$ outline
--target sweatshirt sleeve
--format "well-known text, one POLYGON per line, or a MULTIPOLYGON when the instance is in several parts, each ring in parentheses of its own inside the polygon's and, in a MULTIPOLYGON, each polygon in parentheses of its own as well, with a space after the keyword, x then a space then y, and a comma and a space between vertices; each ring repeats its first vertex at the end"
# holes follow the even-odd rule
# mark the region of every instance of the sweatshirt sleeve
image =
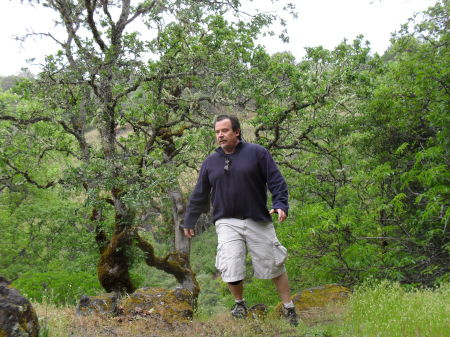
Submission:
POLYGON ((194 228, 198 219, 200 215, 205 209, 209 201, 209 197, 211 189, 211 186, 209 182, 207 170, 207 161, 205 160, 202 165, 197 182, 195 188, 190 197, 189 203, 186 211, 183 225, 180 227, 187 228, 194 228))
POLYGON ((275 162, 270 154, 267 150, 263 148, 262 158, 260 160, 260 165, 262 173, 266 180, 268 188, 271 193, 272 197, 272 209, 283 209, 287 215, 289 210, 288 195, 288 188, 285 180, 278 168, 275 162))

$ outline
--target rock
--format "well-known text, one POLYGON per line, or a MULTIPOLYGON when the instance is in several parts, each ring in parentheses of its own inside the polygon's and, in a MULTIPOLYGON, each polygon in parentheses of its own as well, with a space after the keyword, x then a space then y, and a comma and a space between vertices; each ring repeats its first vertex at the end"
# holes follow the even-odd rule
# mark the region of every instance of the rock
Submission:
POLYGON ((266 317, 268 312, 268 308, 267 305, 263 304, 256 304, 249 308, 247 317, 249 318, 258 319, 262 319, 266 317))
POLYGON ((161 319, 165 322, 170 324, 175 323, 186 323, 192 320, 193 314, 193 307, 194 299, 190 291, 182 288, 177 288, 174 290, 170 290, 159 288, 142 288, 137 290, 132 294, 127 297, 124 297, 120 303, 120 309, 123 314, 127 316, 143 316, 161 319))
POLYGON ((0 337, 38 337, 39 333, 39 325, 37 316, 30 302, 18 292, 18 290, 12 287, 8 281, 4 278, 0 276, 0 337))
MULTIPOLYGON (((332 304, 338 304, 346 301, 351 293, 350 289, 337 284, 329 284, 323 286, 305 289, 299 293, 292 296, 292 300, 296 308, 298 315, 303 319, 310 320, 314 320, 322 314, 323 314, 326 307, 332 304)), ((281 307, 282 303, 279 303, 275 308, 275 312, 281 315, 281 307)))
POLYGON ((108 293, 96 296, 82 296, 79 303, 77 307, 77 314, 82 315, 88 315, 93 313, 104 314, 115 314, 117 310, 117 302, 119 298, 119 293, 108 293))
POLYGON ((142 288, 136 290, 134 293, 121 297, 117 294, 111 293, 91 297, 83 296, 80 300, 79 304, 77 308, 77 313, 81 315, 88 315, 94 313, 104 314, 116 316, 120 316, 120 321, 127 321, 132 320, 137 317, 151 319, 156 319, 170 324, 175 323, 186 323, 192 320, 194 299, 190 291, 186 289, 178 288, 171 290, 159 288, 142 288))

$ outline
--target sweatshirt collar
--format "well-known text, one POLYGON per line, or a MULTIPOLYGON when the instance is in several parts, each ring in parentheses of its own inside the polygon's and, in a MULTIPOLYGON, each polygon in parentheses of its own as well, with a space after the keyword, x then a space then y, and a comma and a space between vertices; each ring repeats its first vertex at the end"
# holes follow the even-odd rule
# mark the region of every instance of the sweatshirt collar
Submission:
POLYGON ((232 155, 238 152, 243 146, 244 141, 242 140, 241 139, 237 145, 236 144, 235 151, 233 153, 229 154, 225 154, 225 153, 221 147, 217 147, 215 151, 223 155, 232 155))

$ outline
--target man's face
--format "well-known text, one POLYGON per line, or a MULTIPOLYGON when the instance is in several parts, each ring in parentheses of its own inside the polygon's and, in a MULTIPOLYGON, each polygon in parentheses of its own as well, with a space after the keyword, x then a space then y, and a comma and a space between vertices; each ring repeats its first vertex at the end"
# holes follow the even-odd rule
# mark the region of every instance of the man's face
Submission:
POLYGON ((226 153, 232 153, 239 142, 238 136, 240 135, 240 130, 234 131, 232 129, 231 119, 225 119, 215 123, 215 127, 216 139, 218 143, 224 151, 226 153))

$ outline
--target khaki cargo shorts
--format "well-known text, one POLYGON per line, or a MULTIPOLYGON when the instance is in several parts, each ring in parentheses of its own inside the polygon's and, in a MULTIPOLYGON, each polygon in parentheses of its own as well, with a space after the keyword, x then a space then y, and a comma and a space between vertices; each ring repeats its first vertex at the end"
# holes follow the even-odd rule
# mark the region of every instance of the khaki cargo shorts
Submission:
POLYGON ((216 259, 216 267, 221 273, 222 278, 224 282, 233 282, 245 279, 245 265, 247 249, 251 256, 254 273, 254 277, 262 279, 272 279, 286 272, 284 262, 287 257, 287 249, 281 245, 276 236, 274 228, 271 222, 258 222, 248 218, 243 220, 232 218, 224 218, 216 221, 215 226, 218 237, 218 243, 216 259))

